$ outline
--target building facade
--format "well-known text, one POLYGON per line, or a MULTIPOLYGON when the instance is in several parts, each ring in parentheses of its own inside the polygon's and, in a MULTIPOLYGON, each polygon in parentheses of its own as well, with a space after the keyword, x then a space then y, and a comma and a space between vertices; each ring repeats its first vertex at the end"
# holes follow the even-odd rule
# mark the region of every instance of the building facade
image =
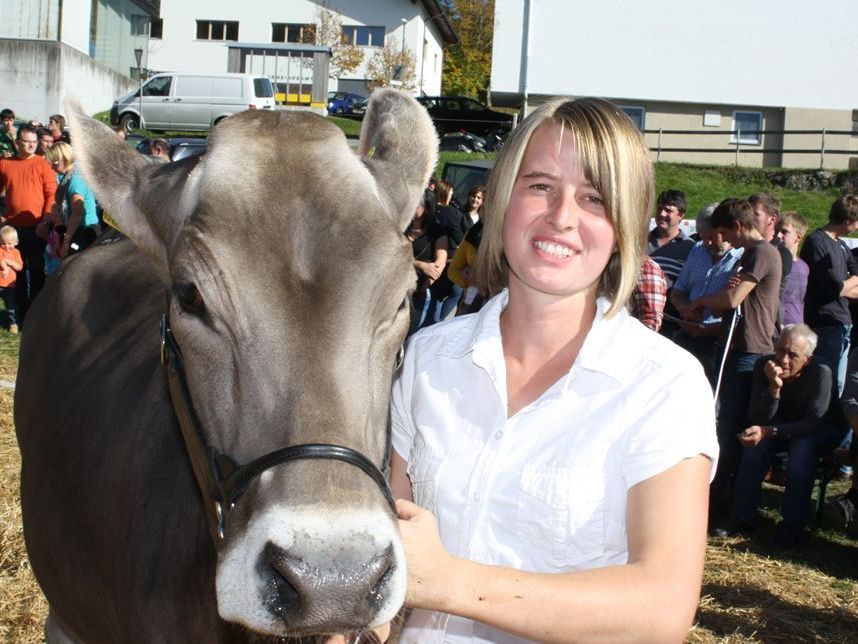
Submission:
POLYGON ((3 0, 0 16, 0 85, 3 89, 2 107, 11 107, 20 118, 46 120, 50 114, 62 112, 62 102, 66 96, 75 95, 90 113, 109 109, 114 98, 132 89, 137 83, 130 78, 136 71, 135 49, 140 49, 144 59, 141 66, 145 67, 150 22, 157 17, 159 0, 3 0))
POLYGON ((837 169, 858 166, 858 84, 851 81, 851 63, 858 58, 858 41, 852 36, 858 21, 858 4, 851 0, 831 0, 812 6, 799 0, 782 0, 776 4, 730 0, 706 4, 675 0, 654 0, 646 4, 612 0, 592 3, 579 0, 496 0, 491 90, 494 105, 521 107, 525 112, 552 96, 603 96, 620 104, 645 132, 655 159, 670 161, 772 167, 822 167, 837 169))
MULTIPOLYGON (((202 72, 227 72, 229 46, 244 43, 259 45, 300 44, 310 42, 320 21, 320 13, 326 5, 315 0, 292 0, 277 3, 266 0, 247 0, 239 4, 225 0, 163 0, 160 10, 161 19, 154 25, 149 46, 148 66, 151 71, 202 72)), ((363 55, 362 63, 353 71, 328 80, 328 89, 368 95, 366 67, 371 57, 389 41, 398 49, 403 47, 416 55, 415 94, 440 94, 444 44, 455 42, 455 35, 436 0, 375 0, 371 2, 342 0, 329 6, 342 22, 342 36, 359 48, 363 55)))

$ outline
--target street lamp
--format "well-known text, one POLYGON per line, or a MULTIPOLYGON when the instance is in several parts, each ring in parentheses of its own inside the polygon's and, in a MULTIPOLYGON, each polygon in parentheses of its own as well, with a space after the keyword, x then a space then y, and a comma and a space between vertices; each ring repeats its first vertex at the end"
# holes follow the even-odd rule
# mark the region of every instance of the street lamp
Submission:
POLYGON ((143 48, 135 48, 134 51, 138 72, 138 130, 142 125, 142 62, 143 48))
POLYGON ((407 19, 403 18, 401 19, 402 27, 402 53, 404 56, 405 48, 405 28, 407 24, 407 19))

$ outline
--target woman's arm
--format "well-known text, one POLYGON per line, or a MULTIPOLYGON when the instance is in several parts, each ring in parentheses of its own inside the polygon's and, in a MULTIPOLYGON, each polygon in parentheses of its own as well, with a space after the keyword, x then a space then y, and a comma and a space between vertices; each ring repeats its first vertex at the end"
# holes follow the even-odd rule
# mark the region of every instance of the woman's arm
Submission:
POLYGON ((394 450, 392 450, 391 457, 391 465, 390 486, 395 499, 413 500, 412 489, 410 479, 408 478, 406 461, 394 450))
POLYGON ((85 206, 84 199, 80 194, 72 194, 70 197, 70 212, 66 231, 63 242, 58 254, 62 259, 68 255, 72 238, 79 227, 84 215, 85 206))
POLYGON ((407 501, 397 501, 408 569, 408 605, 451 613, 479 621, 524 638, 560 642, 577 640, 618 642, 623 640, 682 641, 692 623, 699 599, 705 551, 710 460, 702 455, 684 460, 664 472, 636 484, 628 493, 627 528, 630 561, 625 565, 561 574, 530 573, 453 558, 443 549, 432 514, 407 501))
POLYGON ((448 276, 451 281, 462 288, 472 285, 472 278, 469 266, 473 263, 473 258, 476 253, 472 244, 465 238, 456 250, 452 260, 448 267, 448 276))

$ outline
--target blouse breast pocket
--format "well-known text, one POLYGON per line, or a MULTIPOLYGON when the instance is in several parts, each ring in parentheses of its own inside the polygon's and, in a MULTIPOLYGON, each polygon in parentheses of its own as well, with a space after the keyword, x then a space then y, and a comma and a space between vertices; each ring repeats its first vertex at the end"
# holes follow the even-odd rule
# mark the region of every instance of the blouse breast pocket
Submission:
POLYGON ((604 476, 601 470, 593 467, 569 469, 526 465, 521 474, 517 519, 518 532, 523 546, 529 550, 522 554, 524 561, 533 561, 547 570, 569 570, 601 556, 605 551, 604 536, 605 523, 604 496, 604 476))
POLYGON ((407 473, 411 483, 413 500, 417 504, 435 513, 437 491, 436 482, 442 461, 425 443, 418 432, 410 454, 407 466, 407 473))

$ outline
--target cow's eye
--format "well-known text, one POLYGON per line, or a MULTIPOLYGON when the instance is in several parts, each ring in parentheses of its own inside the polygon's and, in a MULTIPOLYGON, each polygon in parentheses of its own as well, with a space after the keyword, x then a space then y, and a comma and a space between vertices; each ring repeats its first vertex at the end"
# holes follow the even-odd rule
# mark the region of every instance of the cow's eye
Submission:
POLYGON ((174 292, 178 302, 183 311, 197 315, 201 314, 205 309, 205 301, 197 288, 193 283, 186 281, 177 281, 174 285, 174 292))

